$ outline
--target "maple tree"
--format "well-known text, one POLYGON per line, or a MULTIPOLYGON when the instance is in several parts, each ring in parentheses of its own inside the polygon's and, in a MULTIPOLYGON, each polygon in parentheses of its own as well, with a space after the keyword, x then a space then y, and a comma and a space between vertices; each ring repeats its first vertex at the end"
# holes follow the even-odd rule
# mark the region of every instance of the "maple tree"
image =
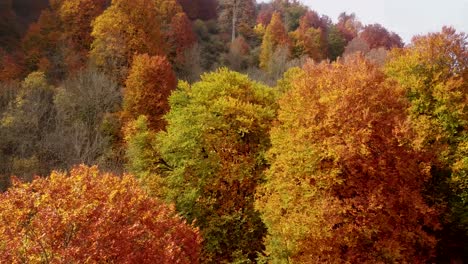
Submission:
POLYGON ((147 116, 150 128, 157 131, 164 129, 165 123, 162 116, 169 110, 168 97, 175 88, 177 83, 174 73, 170 64, 166 58, 161 56, 150 56, 146 54, 141 55, 136 55, 133 60, 132 66, 125 84, 123 104, 123 114, 125 119, 136 119, 141 115, 147 116))
POLYGON ((168 189, 166 197, 176 203, 177 209, 182 215, 199 227, 204 240, 203 261, 217 263, 239 261, 254 261, 258 252, 262 251, 265 228, 257 212, 253 207, 255 189, 262 177, 262 172, 266 165, 263 154, 269 145, 268 132, 271 123, 275 116, 275 96, 272 89, 250 80, 246 76, 223 68, 218 71, 202 75, 202 80, 191 85, 182 81, 170 98, 171 111, 165 116, 168 122, 167 130, 158 136, 158 148, 164 161, 167 163, 168 169, 162 177, 168 189))
POLYGON ((175 212, 173 208, 164 204, 160 201, 149 197, 140 188, 132 176, 126 175, 121 178, 111 174, 100 173, 96 167, 79 166, 71 170, 69 174, 54 172, 47 178, 37 178, 31 183, 16 182, 8 191, 0 195, 0 254, 3 260, 11 263, 22 262, 63 263, 108 262, 131 263, 198 263, 201 238, 197 230, 183 221, 175 212))
POLYGON ((271 57, 274 52, 278 47, 289 46, 290 40, 282 21, 281 16, 278 12, 274 12, 272 16, 270 23, 267 27, 262 41, 260 57, 260 67, 263 69, 268 70, 268 63, 271 57))
POLYGON ((273 263, 295 262, 300 263, 361 263, 400 262, 423 263, 431 257, 436 240, 427 230, 438 227, 436 210, 426 204, 421 193, 426 181, 430 178, 428 160, 425 153, 416 151, 408 143, 412 134, 405 122, 406 118, 403 90, 391 82, 387 82, 383 73, 360 57, 351 57, 343 62, 314 64, 308 63, 301 73, 292 73, 295 77, 290 88, 280 100, 279 120, 271 131, 272 147, 268 154, 271 167, 266 174, 265 182, 258 190, 256 206, 261 212, 269 234, 266 239, 266 258, 273 263))

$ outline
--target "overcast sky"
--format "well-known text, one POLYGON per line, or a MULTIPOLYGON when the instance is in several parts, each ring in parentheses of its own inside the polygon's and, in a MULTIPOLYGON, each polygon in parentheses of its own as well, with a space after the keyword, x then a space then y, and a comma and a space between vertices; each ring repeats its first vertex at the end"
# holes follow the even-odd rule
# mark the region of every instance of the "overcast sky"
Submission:
POLYGON ((412 36, 418 34, 424 34, 429 32, 440 31, 443 25, 450 25, 461 31, 468 33, 468 0, 301 0, 301 2, 307 5, 317 12, 329 16, 335 23, 339 14, 344 11, 348 13, 354 12, 363 24, 376 23, 380 23, 389 30, 397 33, 402 37, 405 42, 409 42, 412 36))

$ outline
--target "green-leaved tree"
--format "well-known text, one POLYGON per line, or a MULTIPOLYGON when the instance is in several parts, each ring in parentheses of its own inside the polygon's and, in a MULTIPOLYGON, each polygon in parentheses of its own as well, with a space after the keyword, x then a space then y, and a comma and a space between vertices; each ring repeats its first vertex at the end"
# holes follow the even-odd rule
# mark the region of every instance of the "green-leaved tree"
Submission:
POLYGON ((258 213, 254 208, 254 196, 256 187, 262 180, 262 173, 266 166, 264 154, 269 146, 268 132, 276 111, 275 94, 269 87, 249 80, 247 76, 224 69, 203 75, 200 81, 191 86, 183 81, 170 98, 171 109, 166 118, 168 123, 167 132, 162 132, 159 138, 161 155, 171 170, 162 176, 169 190, 166 194, 170 201, 175 202, 178 211, 190 221, 194 221, 199 228, 204 239, 203 262, 218 263, 245 260, 255 260, 258 252, 263 251, 263 240, 266 230, 258 213))

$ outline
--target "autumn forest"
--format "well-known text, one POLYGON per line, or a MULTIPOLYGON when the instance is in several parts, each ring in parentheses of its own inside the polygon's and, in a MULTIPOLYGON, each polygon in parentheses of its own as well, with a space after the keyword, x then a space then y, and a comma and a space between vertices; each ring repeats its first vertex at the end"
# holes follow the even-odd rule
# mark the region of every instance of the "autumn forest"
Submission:
POLYGON ((296 0, 257 1, 253 0, 0 0, 0 263, 353 263, 468 263, 468 35, 449 26, 427 34, 414 36, 409 43, 380 24, 363 24, 355 13, 344 13, 333 19, 296 0))

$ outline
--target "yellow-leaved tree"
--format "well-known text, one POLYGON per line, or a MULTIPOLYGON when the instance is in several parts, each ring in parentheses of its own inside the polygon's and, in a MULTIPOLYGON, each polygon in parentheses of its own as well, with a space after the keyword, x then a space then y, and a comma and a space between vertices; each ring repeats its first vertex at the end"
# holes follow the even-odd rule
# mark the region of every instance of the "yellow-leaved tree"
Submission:
POLYGON ((94 41, 92 45, 91 56, 99 66, 103 67, 106 71, 116 76, 120 81, 124 80, 128 69, 131 65, 132 59, 135 54, 142 54, 146 53, 151 56, 158 55, 165 55, 167 51, 167 40, 165 36, 165 31, 172 17, 177 13, 182 11, 180 5, 174 0, 136 0, 132 1, 122 0, 113 0, 109 8, 93 22, 93 29, 92 34, 94 41))
POLYGON ((269 25, 267 27, 264 33, 261 47, 260 60, 260 67, 265 70, 269 71, 269 63, 273 54, 277 48, 288 47, 290 41, 285 27, 282 21, 280 13, 276 12, 273 15, 269 25))
MULTIPOLYGON (((207 263, 251 263, 263 249, 263 241, 265 229, 258 212, 254 208, 254 196, 256 187, 262 180, 262 173, 266 166, 264 154, 269 145, 268 131, 276 113, 275 93, 272 89, 251 80, 246 76, 223 68, 215 72, 204 74, 199 82, 192 84, 180 83, 178 88, 169 98, 171 109, 166 116, 168 123, 167 129, 159 134, 157 148, 168 169, 161 175, 167 190, 166 197, 175 203, 178 211, 189 220, 198 226, 204 239, 202 255, 203 261, 207 263)), ((144 120, 138 120, 137 126, 142 144, 151 140, 151 134, 145 132, 144 120)), ((139 158, 151 162, 152 156, 147 153, 139 158)), ((134 149, 138 150, 138 145, 134 144, 134 149)))

